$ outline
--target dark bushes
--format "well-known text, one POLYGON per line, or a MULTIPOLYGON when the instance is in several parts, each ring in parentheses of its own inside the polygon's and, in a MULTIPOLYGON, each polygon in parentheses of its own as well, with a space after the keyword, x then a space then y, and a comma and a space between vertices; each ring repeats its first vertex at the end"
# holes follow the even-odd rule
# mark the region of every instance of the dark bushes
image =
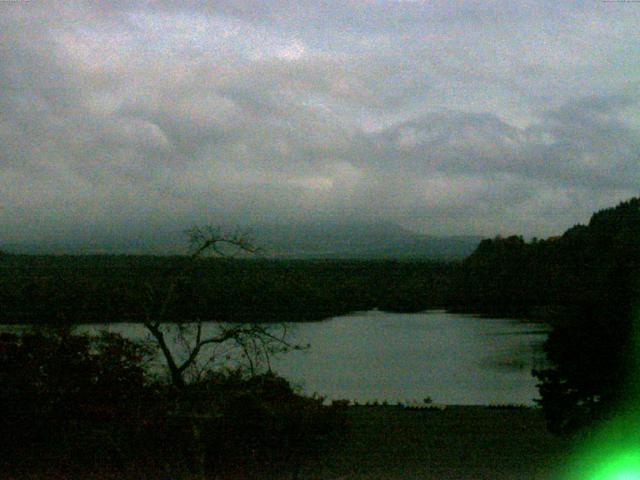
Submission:
POLYGON ((550 431, 561 434, 571 434, 596 423, 609 419, 625 407, 626 403, 636 401, 638 391, 637 368, 637 334, 632 316, 632 309, 622 301, 610 303, 599 296, 596 301, 564 312, 561 319, 551 332, 545 346, 549 367, 543 370, 534 370, 534 374, 540 382, 538 386, 541 398, 537 402, 543 407, 550 431))
POLYGON ((73 335, 67 330, 57 330, 44 333, 0 334, 0 409, 3 413, 0 422, 4 469, 39 467, 62 463, 61 468, 93 467, 106 462, 114 466, 124 466, 134 454, 143 453, 135 446, 152 434, 149 428, 162 416, 161 403, 156 401, 156 392, 146 383, 144 363, 151 353, 149 349, 112 334, 106 334, 96 337, 73 335))
POLYGON ((181 472, 253 472, 298 467, 343 428, 339 409, 323 406, 321 399, 297 395, 287 381, 273 374, 248 377, 239 372, 211 372, 206 380, 188 385, 181 391, 148 377, 144 367, 153 352, 148 348, 113 334, 98 336, 74 335, 65 330, 19 334, 0 334, 0 440, 2 455, 0 474, 26 472, 64 473, 78 478, 81 472, 144 472, 152 477, 160 475, 175 475, 181 472))
POLYGON ((344 428, 344 419, 339 408, 323 406, 322 398, 298 396, 286 380, 271 373, 250 378, 234 373, 226 376, 218 375, 208 381, 207 388, 219 392, 212 397, 217 399, 211 421, 207 423, 205 433, 207 453, 210 470, 222 465, 228 469, 255 470, 262 471, 267 470, 297 468, 304 461, 308 460, 335 441, 344 428))

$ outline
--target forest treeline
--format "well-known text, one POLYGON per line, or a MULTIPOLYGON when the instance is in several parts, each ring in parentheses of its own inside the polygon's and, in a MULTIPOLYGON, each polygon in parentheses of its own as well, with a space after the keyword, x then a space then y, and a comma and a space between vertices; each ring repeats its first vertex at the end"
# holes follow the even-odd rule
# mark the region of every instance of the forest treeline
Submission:
MULTIPOLYGON (((375 309, 408 313, 436 307, 496 316, 554 319, 553 313, 575 308, 606 297, 610 303, 630 301, 632 276, 638 270, 639 242, 638 198, 595 213, 587 225, 576 225, 560 236, 526 242, 520 235, 483 240, 472 254, 461 262, 448 262, 425 259, 401 260, 286 260, 251 258, 201 258, 189 274, 179 277, 168 317, 180 321, 204 320, 238 322, 315 321, 353 311, 375 309)), ((162 296, 171 279, 191 261, 186 255, 174 257, 118 255, 75 256, 13 255, 0 253, 0 323, 45 324, 67 324, 101 322, 134 322, 143 320, 147 307, 157 301, 149 295, 162 296)))
POLYGON ((483 240, 474 252, 456 269, 447 298, 448 307, 455 310, 465 310, 492 315, 530 317, 541 311, 545 312, 572 309, 594 302, 628 304, 633 296, 633 277, 638 271, 640 255, 640 199, 636 198, 593 214, 587 225, 576 225, 560 236, 525 242, 522 236, 499 237, 483 240))
POLYGON ((455 270, 448 299, 451 308, 495 315, 532 317, 541 311, 553 327, 545 346, 549 368, 533 372, 539 381, 540 403, 544 409, 551 430, 562 433, 573 433, 600 420, 606 420, 640 399, 640 351, 637 347, 640 292, 639 284, 640 262, 640 198, 635 198, 594 214, 587 225, 578 225, 566 231, 562 236, 528 242, 517 236, 482 241, 474 253, 455 270))
POLYGON ((427 260, 269 260, 257 258, 198 258, 197 266, 184 275, 179 274, 193 261, 187 256, 164 257, 156 256, 40 256, 4 254, 0 256, 0 323, 27 324, 68 324, 102 322, 138 322, 143 320, 149 306, 158 303, 151 295, 163 297, 177 274, 175 298, 166 317, 178 321, 271 322, 294 321, 313 321, 354 311, 377 308, 390 311, 415 311, 444 306, 454 264, 427 260))

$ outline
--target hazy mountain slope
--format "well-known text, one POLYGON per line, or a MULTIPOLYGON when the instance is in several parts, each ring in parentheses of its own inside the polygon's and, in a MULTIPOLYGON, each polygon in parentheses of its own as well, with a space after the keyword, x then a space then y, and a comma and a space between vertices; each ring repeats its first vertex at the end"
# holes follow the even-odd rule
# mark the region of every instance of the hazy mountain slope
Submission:
POLYGON ((255 238, 264 246, 265 254, 278 257, 385 258, 429 257, 436 258, 462 258, 473 252, 482 237, 463 236, 437 237, 418 234, 393 224, 385 223, 327 223, 325 224, 269 225, 257 227, 254 231, 255 238))
MULTIPOLYGON (((442 258, 463 258, 472 253, 482 237, 466 236, 441 237, 421 235, 390 223, 335 223, 327 222, 320 224, 307 223, 280 225, 269 224, 259 225, 246 229, 256 245, 260 246, 267 257, 301 258, 406 258, 419 257, 442 258)), ((13 253, 54 254, 120 253, 135 254, 168 254, 185 253, 188 246, 186 235, 178 230, 156 232, 142 237, 128 238, 101 236, 93 238, 71 239, 67 241, 3 244, 0 238, 0 249, 13 253)))

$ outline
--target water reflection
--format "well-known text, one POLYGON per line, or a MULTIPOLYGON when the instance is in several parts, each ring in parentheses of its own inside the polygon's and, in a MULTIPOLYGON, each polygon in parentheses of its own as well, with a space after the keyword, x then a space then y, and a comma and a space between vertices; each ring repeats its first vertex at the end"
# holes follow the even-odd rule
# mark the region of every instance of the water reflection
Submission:
MULTIPOLYGON (((364 402, 376 400, 394 402, 431 397, 435 402, 451 404, 533 404, 533 399, 537 398, 536 381, 530 374, 531 368, 541 368, 545 359, 541 347, 547 335, 543 325, 505 319, 493 319, 435 311, 404 315, 369 310, 318 322, 287 325, 294 343, 312 345, 308 350, 290 352, 272 360, 273 369, 288 378, 308 394, 317 393, 332 399, 348 399, 364 402)), ((148 333, 140 323, 79 326, 78 332, 96 332, 101 329, 119 332, 132 339, 145 339, 148 333)), ((212 332, 218 325, 205 323, 205 331, 212 332)))
POLYGON ((537 395, 535 380, 530 374, 530 369, 541 366, 543 355, 541 347, 547 333, 538 325, 503 319, 491 319, 434 311, 415 314, 394 314, 373 311, 357 313, 320 323, 299 325, 295 333, 297 341, 311 342, 312 348, 306 352, 293 352, 277 360, 274 367, 284 375, 300 383, 307 393, 318 392, 331 398, 355 399, 361 402, 379 400, 398 401, 429 396, 436 402, 454 404, 500 404, 507 403, 532 404, 537 395))

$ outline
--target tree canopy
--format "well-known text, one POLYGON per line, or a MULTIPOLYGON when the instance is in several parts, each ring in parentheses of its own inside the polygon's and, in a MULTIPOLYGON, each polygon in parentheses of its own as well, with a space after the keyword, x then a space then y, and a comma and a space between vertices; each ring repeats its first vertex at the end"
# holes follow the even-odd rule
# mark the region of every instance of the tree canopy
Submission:
POLYGON ((527 242, 516 236, 483 240, 474 253, 461 264, 452 283, 450 304, 456 308, 498 315, 532 316, 543 307, 548 307, 545 320, 552 322, 553 328, 545 345, 549 367, 533 373, 540 382, 540 402, 544 409, 551 429, 560 432, 570 432, 612 413, 638 392, 637 386, 640 363, 635 343, 638 333, 633 317, 639 300, 638 277, 640 270, 640 198, 633 198, 618 205, 595 213, 587 225, 575 225, 561 236, 527 242))

